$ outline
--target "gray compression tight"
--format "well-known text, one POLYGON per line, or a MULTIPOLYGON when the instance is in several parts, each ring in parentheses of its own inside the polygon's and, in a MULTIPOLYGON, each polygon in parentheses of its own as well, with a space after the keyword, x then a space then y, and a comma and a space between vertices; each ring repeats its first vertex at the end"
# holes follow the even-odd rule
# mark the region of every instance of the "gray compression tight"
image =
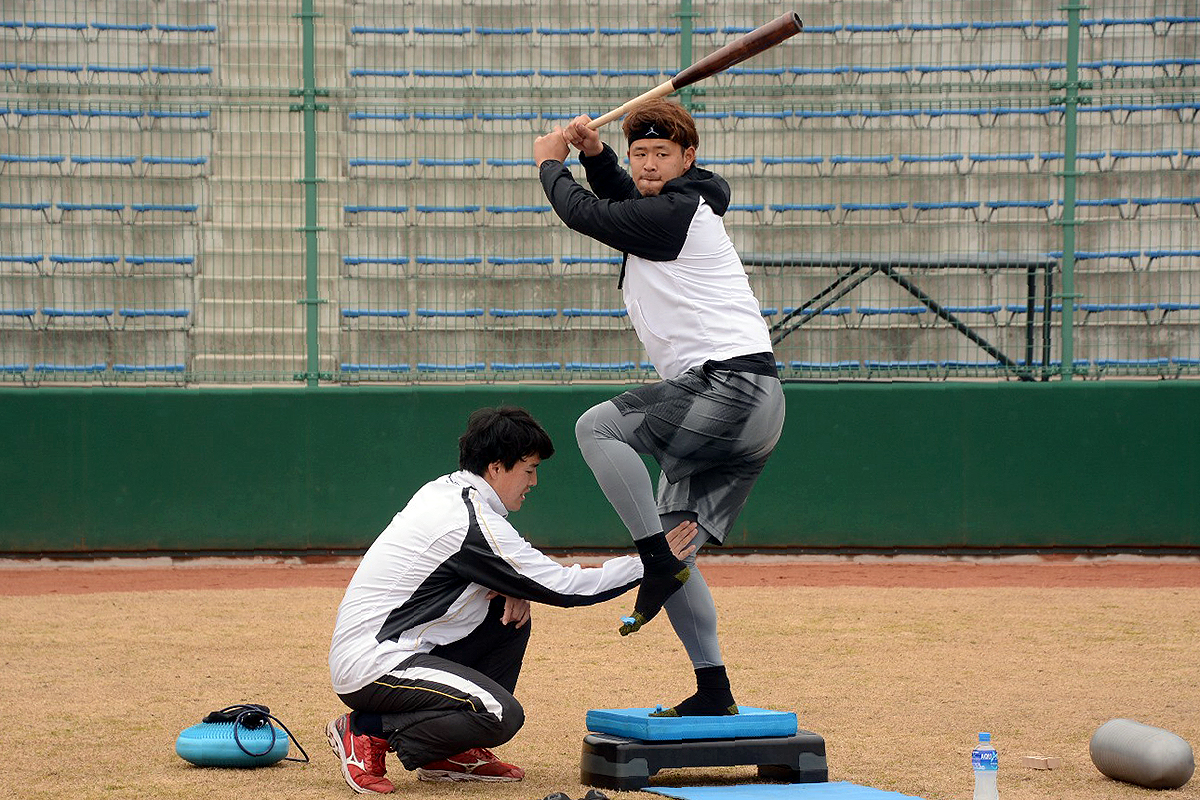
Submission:
MULTIPOLYGON (((688 512, 674 512, 659 516, 649 473, 642 459, 629 443, 645 415, 638 413, 622 415, 612 402, 604 402, 590 409, 581 416, 576 427, 577 439, 583 456, 594 474, 601 489, 635 539, 647 537, 672 528, 685 519, 695 520, 695 515, 688 512)), ((671 623, 695 668, 723 665, 717 633, 716 611, 712 595, 700 571, 696 568, 694 554, 686 560, 692 572, 687 582, 667 600, 664 606, 671 623)), ((694 541, 698 548, 714 537, 701 526, 694 541)))

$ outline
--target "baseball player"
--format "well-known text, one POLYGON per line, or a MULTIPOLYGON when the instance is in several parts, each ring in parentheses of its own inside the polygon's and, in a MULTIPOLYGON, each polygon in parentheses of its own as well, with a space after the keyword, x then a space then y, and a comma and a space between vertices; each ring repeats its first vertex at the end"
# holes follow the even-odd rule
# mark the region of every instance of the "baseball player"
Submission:
POLYGON ((662 715, 718 715, 738 713, 716 634, 716 613, 712 597, 692 558, 685 563, 671 555, 664 533, 681 520, 698 521, 697 545, 724 540, 780 436, 784 418, 784 400, 768 330, 742 264, 721 220, 730 203, 730 187, 721 177, 694 164, 699 139, 692 116, 677 103, 653 99, 634 108, 624 119, 629 171, 582 116, 534 141, 534 154, 543 188, 555 211, 568 227, 624 253, 619 285, 634 329, 663 381, 631 390, 586 411, 577 422, 576 432, 581 451, 603 491, 631 533, 645 569, 632 612, 621 627, 621 634, 633 633, 664 607, 697 672, 697 692, 662 715), (571 145, 577 148, 591 191, 578 184, 564 164, 571 145), (638 454, 652 455, 662 469, 656 500, 649 474, 638 454))

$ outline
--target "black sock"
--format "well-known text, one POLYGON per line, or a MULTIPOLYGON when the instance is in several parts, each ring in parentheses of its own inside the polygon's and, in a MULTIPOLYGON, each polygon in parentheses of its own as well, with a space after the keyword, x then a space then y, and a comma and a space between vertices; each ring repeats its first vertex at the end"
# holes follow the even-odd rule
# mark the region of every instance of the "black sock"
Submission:
POLYGON ((686 563, 675 557, 667 542, 665 532, 660 532, 649 537, 634 540, 634 543, 644 567, 645 574, 658 576, 675 575, 687 567, 686 563))
POLYGON ((718 716, 735 715, 739 712, 732 694, 725 666, 715 666, 695 669, 697 686, 696 693, 669 709, 653 713, 652 716, 718 716))
POLYGON ((350 716, 350 722, 351 732, 357 735, 366 735, 381 739, 386 739, 383 729, 382 715, 357 711, 351 711, 350 716))
POLYGON ((619 631, 623 636, 633 633, 656 616, 669 597, 682 587, 690 575, 689 567, 671 552, 664 533, 660 532, 650 537, 634 540, 644 567, 644 574, 636 596, 634 610, 631 616, 624 619, 619 631))

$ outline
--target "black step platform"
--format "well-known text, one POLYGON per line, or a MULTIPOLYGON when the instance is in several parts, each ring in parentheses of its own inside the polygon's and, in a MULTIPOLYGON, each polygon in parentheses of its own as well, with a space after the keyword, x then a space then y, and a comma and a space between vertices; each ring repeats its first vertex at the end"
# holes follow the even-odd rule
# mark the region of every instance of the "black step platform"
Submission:
POLYGON ((815 733, 798 729, 793 735, 774 737, 656 741, 645 741, 607 733, 588 733, 583 740, 580 779, 583 785, 620 791, 641 789, 649 785, 649 778, 662 769, 695 767, 757 765, 759 776, 775 781, 794 783, 815 783, 829 780, 824 738, 815 733))

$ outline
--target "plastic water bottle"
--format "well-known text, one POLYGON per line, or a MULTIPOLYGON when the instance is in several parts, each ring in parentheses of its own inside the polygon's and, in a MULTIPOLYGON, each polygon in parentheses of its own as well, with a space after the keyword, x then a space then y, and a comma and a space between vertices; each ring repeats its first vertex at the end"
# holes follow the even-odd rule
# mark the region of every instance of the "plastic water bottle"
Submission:
POLYGON ((972 752, 972 763, 975 779, 973 800, 998 800, 997 776, 998 772, 998 758, 997 753, 991 743, 991 733, 981 732, 978 736, 979 742, 972 752))

